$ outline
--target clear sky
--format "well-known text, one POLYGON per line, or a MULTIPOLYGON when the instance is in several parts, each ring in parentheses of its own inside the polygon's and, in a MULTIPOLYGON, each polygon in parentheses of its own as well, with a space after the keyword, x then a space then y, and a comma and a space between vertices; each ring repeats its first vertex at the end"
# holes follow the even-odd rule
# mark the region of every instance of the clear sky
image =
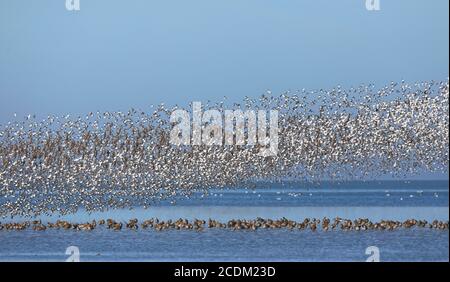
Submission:
POLYGON ((0 122, 7 120, 15 113, 82 113, 98 110, 126 110, 132 107, 147 108, 150 103, 180 103, 197 99, 219 99, 225 95, 239 100, 243 95, 256 96, 269 89, 276 93, 291 89, 332 87, 338 84, 349 86, 372 82, 381 86, 392 80, 418 81, 432 79, 447 79, 449 71, 449 0, 380 0, 381 11, 366 11, 365 0, 171 0, 81 0, 81 9, 78 13, 65 10, 65 0, 0 0, 0 122))
POLYGON ((449 0, 380 0, 381 11, 367 11, 364 0, 160 0, 81 0, 81 11, 66 11, 65 0, 0 0, 0 124, 9 121, 15 112, 21 115, 32 113, 40 115, 69 113, 80 114, 98 110, 127 110, 131 107, 145 110, 152 104, 163 102, 170 104, 185 104, 189 101, 222 98, 225 94, 230 99, 240 100, 244 96, 258 96, 269 88, 275 94, 287 90, 327 88, 337 85, 354 86, 363 83, 375 83, 378 87, 393 81, 445 80, 449 75, 449 0))

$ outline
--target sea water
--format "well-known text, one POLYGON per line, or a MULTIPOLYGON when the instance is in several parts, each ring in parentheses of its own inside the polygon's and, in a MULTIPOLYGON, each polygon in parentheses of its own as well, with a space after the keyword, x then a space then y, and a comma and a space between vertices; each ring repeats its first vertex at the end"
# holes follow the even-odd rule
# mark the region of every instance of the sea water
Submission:
MULTIPOLYGON (((22 231, 0 231, 0 261, 64 261, 69 256, 64 253, 69 246, 76 246, 80 251, 80 261, 365 261, 368 256, 365 252, 368 247, 374 246, 379 249, 381 261, 449 261, 449 231, 423 228, 404 229, 392 231, 342 231, 278 230, 238 230, 206 229, 202 231, 174 230, 158 231, 147 229, 113 231, 99 227, 91 231, 59 230, 34 231, 30 229, 22 231)), ((225 221, 233 218, 252 219, 259 217, 275 219, 284 217, 295 220, 301 220, 306 217, 340 217, 352 219, 362 217, 377 221, 382 219, 403 220, 408 218, 449 220, 449 181, 372 181, 343 183, 325 182, 319 185, 292 182, 287 185, 260 183, 251 189, 212 189, 207 196, 197 192, 189 199, 167 200, 147 209, 117 210, 89 213, 83 211, 63 217, 41 217, 44 222, 60 219, 81 222, 104 218, 126 221, 132 218, 145 219, 156 217, 162 220, 184 218, 214 219, 225 221)), ((21 221, 15 217, 12 221, 21 221)), ((3 222, 12 220, 4 218, 3 222)))

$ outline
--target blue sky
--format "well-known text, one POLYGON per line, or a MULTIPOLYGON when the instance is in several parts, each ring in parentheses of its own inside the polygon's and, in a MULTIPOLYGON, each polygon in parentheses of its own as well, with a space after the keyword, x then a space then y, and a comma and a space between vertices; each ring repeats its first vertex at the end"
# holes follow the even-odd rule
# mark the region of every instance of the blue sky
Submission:
POLYGON ((65 10, 65 0, 0 0, 0 124, 12 119, 14 112, 23 115, 33 113, 44 116, 48 114, 80 114, 98 110, 126 110, 133 107, 145 110, 152 104, 163 102, 170 104, 185 104, 193 100, 220 99, 225 95, 232 100, 239 100, 244 96, 258 96, 270 88, 274 94, 287 90, 326 88, 337 85, 354 86, 363 83, 374 83, 378 86, 404 79, 410 82, 434 79, 439 80, 447 79, 449 71, 449 0, 381 0, 381 11, 366 11, 365 0, 189 0, 81 0, 81 10, 75 13, 65 10))
POLYGON ((444 79, 448 77, 449 21, 447 0, 381 0, 381 11, 366 11, 365 0, 315 1, 285 0, 164 0, 81 0, 81 10, 77 12, 65 11, 65 0, 0 0, 0 124, 11 118, 12 114, 82 113, 98 110, 126 110, 132 107, 145 109, 152 103, 181 103, 194 100, 219 99, 225 95, 238 100, 245 95, 256 96, 271 88, 274 94, 287 90, 330 87, 340 84, 349 86, 372 82, 381 86, 392 80, 418 81, 432 79, 444 79))

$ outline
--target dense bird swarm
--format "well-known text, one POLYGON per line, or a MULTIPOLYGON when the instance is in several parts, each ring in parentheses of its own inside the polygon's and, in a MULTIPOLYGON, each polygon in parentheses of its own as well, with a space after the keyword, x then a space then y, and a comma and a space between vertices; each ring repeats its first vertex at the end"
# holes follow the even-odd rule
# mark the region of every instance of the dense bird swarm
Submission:
POLYGON ((339 87, 327 90, 287 92, 279 96, 266 94, 257 99, 246 98, 239 104, 230 104, 225 100, 219 103, 203 105, 205 109, 279 110, 279 150, 276 156, 263 157, 258 155, 259 146, 239 145, 207 146, 175 146, 168 141, 172 127, 169 116, 177 107, 159 106, 149 113, 140 111, 92 113, 79 117, 63 116, 49 116, 42 120, 32 116, 10 122, 0 127, 0 215, 17 215, 62 214, 71 213, 83 208, 89 211, 136 206, 146 207, 160 200, 178 196, 189 196, 195 191, 206 191, 210 188, 235 186, 261 179, 286 179, 309 180, 333 179, 344 180, 374 178, 381 175, 392 174, 399 177, 425 171, 448 171, 449 119, 449 81, 432 81, 410 85, 404 82, 391 84, 378 90, 371 85, 347 89, 339 87))

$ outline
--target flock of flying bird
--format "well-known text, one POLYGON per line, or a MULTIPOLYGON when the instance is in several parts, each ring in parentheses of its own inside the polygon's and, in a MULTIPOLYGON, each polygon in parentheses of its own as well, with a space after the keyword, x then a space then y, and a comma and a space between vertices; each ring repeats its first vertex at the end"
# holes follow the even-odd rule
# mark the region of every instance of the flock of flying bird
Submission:
POLYGON ((208 189, 251 185, 252 181, 264 179, 269 180, 295 179, 304 181, 364 179, 390 174, 397 176, 408 175, 425 171, 448 171, 449 154, 449 79, 445 81, 428 81, 411 85, 404 82, 390 84, 380 89, 367 85, 346 89, 338 87, 328 90, 286 92, 278 96, 268 93, 256 99, 246 97, 240 104, 225 101, 205 104, 203 109, 279 110, 279 142, 277 156, 260 156, 258 146, 242 145, 214 145, 176 146, 169 142, 170 132, 174 124, 170 122, 170 114, 179 106, 169 107, 161 104, 149 113, 133 110, 126 112, 99 112, 77 117, 65 116, 49 116, 41 120, 31 115, 22 120, 16 119, 0 127, 0 216, 31 216, 74 213, 78 210, 101 211, 113 208, 147 207, 161 200, 182 196, 188 197, 194 192, 208 193, 208 189))

